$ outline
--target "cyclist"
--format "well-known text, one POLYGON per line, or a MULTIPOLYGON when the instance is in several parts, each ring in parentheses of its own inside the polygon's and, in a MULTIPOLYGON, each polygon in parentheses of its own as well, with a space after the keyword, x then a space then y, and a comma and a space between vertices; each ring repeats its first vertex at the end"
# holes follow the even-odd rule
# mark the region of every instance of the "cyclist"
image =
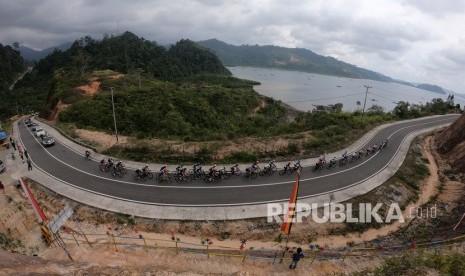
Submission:
POLYGON ((209 171, 208 176, 210 181, 212 181, 216 175, 218 171, 218 168, 215 163, 210 169, 209 167, 209 171))
POLYGON ((252 166, 252 167, 254 171, 261 168, 259 166, 259 161, 257 161, 259 160, 255 161, 253 165, 252 166))
POLYGON ((148 164, 146 164, 141 170, 141 171, 143 174, 143 175, 147 176, 150 171, 148 167, 148 164))
POLYGON ((267 166, 266 164, 264 167, 264 170, 269 171, 267 170, 272 171, 273 169, 274 163, 275 161, 273 160, 269 162, 267 166))
POLYGON ((179 164, 176 168, 176 172, 180 177, 185 169, 182 164, 180 166, 179 164))
POLYGON ((159 176, 161 176, 165 174, 166 170, 166 166, 162 166, 159 171, 159 176))
POLYGON ((203 167, 199 164, 201 163, 197 163, 193 165, 193 170, 195 174, 199 174, 202 168, 203 167))
POLYGON ((217 166, 216 165, 215 163, 209 170, 209 176, 211 177, 215 176, 214 175, 218 170, 217 166))
POLYGON ((109 157, 107 162, 107 166, 111 168, 114 164, 115 163, 113 158, 111 157, 109 157))
POLYGON ((357 152, 353 152, 351 156, 351 160, 353 161, 357 160, 359 156, 357 152))
POLYGON ((85 157, 89 159, 90 159, 91 153, 89 150, 86 150, 85 153, 85 157))
POLYGON ((326 154, 322 154, 319 158, 319 163, 322 164, 326 163, 326 154))
POLYGON ((294 163, 294 171, 296 171, 300 168, 301 168, 300 160, 298 160, 298 161, 294 163))
POLYGON ((121 162, 123 161, 119 161, 115 164, 115 168, 119 170, 122 170, 124 167, 123 163, 121 162))
POLYGON ((345 151, 342 155, 343 159, 346 161, 347 161, 349 156, 347 151, 345 151))
POLYGON ((385 148, 386 147, 388 143, 388 139, 385 139, 384 143, 383 141, 383 146, 381 147, 385 148))
POLYGON ((357 157, 361 158, 364 154, 364 152, 362 148, 361 150, 360 150, 358 155, 360 155, 357 157))
POLYGON ((232 176, 233 175, 237 172, 240 171, 239 166, 240 165, 236 164, 230 168, 231 172, 232 176))
POLYGON ((375 153, 377 150, 377 146, 375 143, 372 149, 372 153, 375 153))
POLYGON ((335 156, 330 160, 329 165, 329 167, 335 166, 337 164, 337 160, 335 156))
POLYGON ((290 168, 291 164, 291 162, 289 162, 284 166, 283 170, 284 168, 284 173, 287 173, 290 168))

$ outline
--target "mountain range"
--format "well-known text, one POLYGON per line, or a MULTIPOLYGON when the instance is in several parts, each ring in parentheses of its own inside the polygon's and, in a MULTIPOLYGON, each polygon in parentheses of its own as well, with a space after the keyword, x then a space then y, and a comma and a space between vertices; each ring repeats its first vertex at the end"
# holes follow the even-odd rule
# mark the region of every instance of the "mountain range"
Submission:
POLYGON ((40 60, 44 58, 50 54, 56 49, 61 51, 65 51, 70 48, 73 43, 72 42, 68 42, 59 45, 41 50, 37 50, 24 46, 19 46, 19 50, 24 60, 31 62, 40 60))
POLYGON ((237 46, 226 43, 216 39, 210 39, 197 42, 197 43, 215 52, 221 61, 227 66, 239 66, 262 67, 301 71, 305 72, 353 78, 368 79, 385 82, 394 82, 441 94, 446 94, 445 90, 437 85, 427 84, 415 84, 401 80, 397 80, 377 72, 358 67, 354 65, 341 61, 333 57, 320 55, 310 50, 301 48, 288 48, 270 45, 261 46, 257 45, 245 45, 237 46))
MULTIPOLYGON (((416 84, 406 81, 394 79, 388 76, 341 61, 333 57, 320 55, 310 50, 302 48, 288 48, 270 45, 261 46, 257 45, 243 45, 239 46, 228 44, 222 41, 215 39, 211 39, 197 42, 200 45, 213 51, 225 66, 244 66, 274 68, 299 71, 354 78, 368 79, 385 82, 393 82, 441 94, 447 94, 446 90, 439 86, 431 84, 416 84)), ((28 61, 37 61, 45 57, 51 53, 56 49, 63 51, 68 50, 73 43, 69 42, 39 51, 20 45, 19 50, 23 58, 28 61)))

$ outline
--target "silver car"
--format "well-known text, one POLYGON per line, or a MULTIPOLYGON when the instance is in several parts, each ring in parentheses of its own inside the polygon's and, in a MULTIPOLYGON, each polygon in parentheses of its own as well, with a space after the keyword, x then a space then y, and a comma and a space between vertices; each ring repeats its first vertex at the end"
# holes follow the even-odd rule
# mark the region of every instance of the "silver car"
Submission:
POLYGON ((47 147, 50 146, 54 145, 55 143, 55 141, 53 137, 49 135, 43 135, 42 138, 42 142, 43 146, 47 147))

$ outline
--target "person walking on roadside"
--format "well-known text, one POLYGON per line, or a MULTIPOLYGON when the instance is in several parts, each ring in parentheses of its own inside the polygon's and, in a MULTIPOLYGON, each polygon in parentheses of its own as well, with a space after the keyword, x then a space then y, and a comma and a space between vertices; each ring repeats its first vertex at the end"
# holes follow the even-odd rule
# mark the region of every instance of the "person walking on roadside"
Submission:
POLYGON ((21 157, 22 163, 26 162, 24 160, 24 156, 22 151, 20 151, 19 153, 20 159, 21 157))
POLYGON ((5 193, 5 188, 2 182, 0 180, 0 190, 4 191, 3 192, 4 195, 5 193))
POLYGON ((303 252, 302 254, 302 250, 299 246, 299 248, 297 248, 297 252, 293 253, 292 258, 292 262, 289 266, 290 269, 295 269, 299 260, 304 257, 303 252))
POLYGON ((25 148, 24 153, 24 155, 26 159, 29 159, 29 156, 27 151, 25 148))
POLYGON ((28 171, 31 171, 32 169, 32 163, 30 159, 27 159, 28 171))
POLYGON ((16 150, 16 144, 14 140, 12 138, 11 143, 12 147, 13 145, 14 150, 16 150))
POLYGON ((21 145, 18 144, 17 148, 18 148, 19 153, 23 153, 23 149, 22 149, 21 145))

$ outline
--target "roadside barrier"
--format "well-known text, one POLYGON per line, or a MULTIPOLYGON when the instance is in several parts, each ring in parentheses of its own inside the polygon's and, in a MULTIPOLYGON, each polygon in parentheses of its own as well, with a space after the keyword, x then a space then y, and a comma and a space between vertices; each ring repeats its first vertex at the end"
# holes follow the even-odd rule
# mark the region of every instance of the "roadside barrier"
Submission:
MULTIPOLYGON (((80 233, 68 227, 62 227, 61 232, 61 238, 66 244, 87 245, 91 247, 98 245, 106 245, 109 249, 112 248, 117 252, 123 249, 143 248, 144 251, 149 252, 149 250, 163 250, 174 251, 178 256, 181 252, 207 255, 207 260, 214 256, 223 257, 236 258, 244 262, 247 260, 265 260, 272 261, 273 263, 291 260, 292 248, 286 248, 280 244, 276 244, 276 248, 262 248, 258 249, 251 247, 247 249, 243 246, 245 242, 240 246, 234 247, 216 245, 208 239, 201 240, 199 244, 188 242, 183 242, 173 234, 171 240, 165 239, 147 238, 140 234, 138 236, 118 235, 109 233, 101 234, 80 233)), ((455 237, 423 242, 407 241, 402 244, 387 246, 376 245, 372 247, 362 247, 354 246, 349 243, 345 246, 340 248, 328 248, 313 244, 309 244, 307 249, 303 248, 303 252, 306 257, 302 261, 307 262, 311 265, 316 261, 331 260, 339 260, 343 263, 348 258, 365 258, 372 259, 376 257, 386 257, 401 254, 408 251, 437 249, 447 245, 452 245, 456 243, 461 243, 465 241, 465 235, 455 237)))

